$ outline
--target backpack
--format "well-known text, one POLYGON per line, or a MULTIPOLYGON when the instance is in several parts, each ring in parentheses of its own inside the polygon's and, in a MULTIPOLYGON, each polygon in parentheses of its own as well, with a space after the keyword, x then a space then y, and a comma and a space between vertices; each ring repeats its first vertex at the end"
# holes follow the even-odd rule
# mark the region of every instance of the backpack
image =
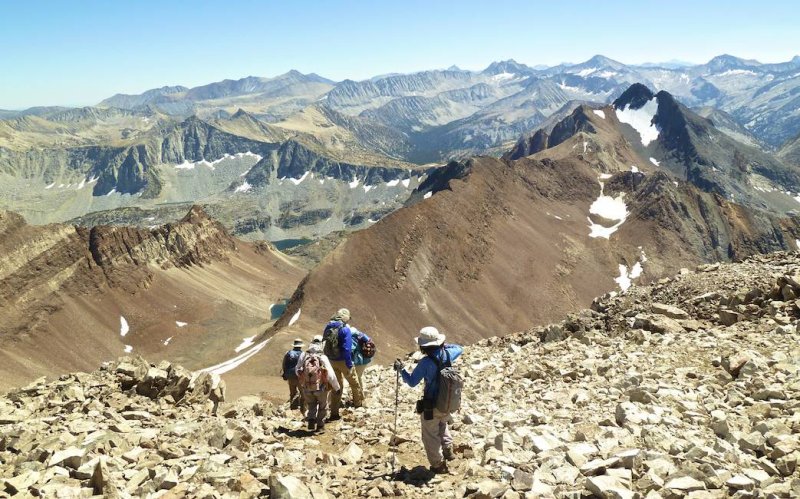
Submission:
POLYGON ((366 358, 372 358, 376 353, 376 346, 372 340, 360 340, 360 346, 361 354, 366 358))
POLYGON ((296 369, 300 356, 302 352, 296 350, 292 350, 286 353, 286 357, 284 375, 288 378, 292 378, 296 377, 296 369))
POLYGON ((323 353, 330 359, 335 359, 339 357, 339 333, 344 324, 339 322, 340 325, 330 325, 324 330, 323 337, 323 353))
POLYGON ((327 382, 328 376, 327 370, 319 354, 306 352, 301 369, 299 373, 300 386, 304 389, 314 391, 320 390, 327 382))
POLYGON ((435 356, 433 359, 436 363, 438 371, 437 379, 438 381, 438 393, 435 402, 435 408, 443 413, 452 413, 458 411, 461 405, 461 397, 464 381, 458 369, 452 366, 449 354, 445 349, 446 361, 442 363, 435 356))

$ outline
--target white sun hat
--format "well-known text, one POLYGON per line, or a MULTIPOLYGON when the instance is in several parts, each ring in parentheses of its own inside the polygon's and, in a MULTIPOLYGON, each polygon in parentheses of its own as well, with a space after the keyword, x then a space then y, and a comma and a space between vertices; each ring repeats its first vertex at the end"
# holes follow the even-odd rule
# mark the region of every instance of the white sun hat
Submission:
POLYGON ((443 344, 445 340, 445 335, 440 333, 435 327, 431 326, 427 326, 422 328, 419 333, 419 337, 417 339, 418 344, 422 347, 431 346, 437 346, 443 344))

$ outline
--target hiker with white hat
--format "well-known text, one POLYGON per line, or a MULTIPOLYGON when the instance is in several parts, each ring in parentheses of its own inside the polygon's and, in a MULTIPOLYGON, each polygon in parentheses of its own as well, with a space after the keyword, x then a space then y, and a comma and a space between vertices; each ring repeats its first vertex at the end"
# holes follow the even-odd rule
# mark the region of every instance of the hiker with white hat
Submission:
MULTIPOLYGON (((425 385, 422 399, 417 402, 417 411, 420 415, 422 440, 433 473, 448 473, 446 461, 454 459, 453 448, 453 440, 448 427, 451 416, 447 408, 443 407, 439 398, 441 374, 447 369, 452 369, 451 363, 463 353, 463 347, 453 344, 445 344, 445 335, 440 333, 435 327, 429 326, 421 329, 417 340, 420 350, 425 354, 410 374, 405 370, 401 360, 394 362, 394 369, 399 372, 404 382, 414 388, 424 379, 425 385)), ((457 394, 460 402, 460 385, 457 394)))
POLYGON ((298 389, 298 379, 296 373, 296 369, 304 344, 302 340, 298 338, 293 341, 293 348, 284 355, 282 366, 282 371, 281 375, 283 379, 287 381, 289 386, 289 395, 290 409, 297 409, 304 410, 304 405, 302 397, 298 389))

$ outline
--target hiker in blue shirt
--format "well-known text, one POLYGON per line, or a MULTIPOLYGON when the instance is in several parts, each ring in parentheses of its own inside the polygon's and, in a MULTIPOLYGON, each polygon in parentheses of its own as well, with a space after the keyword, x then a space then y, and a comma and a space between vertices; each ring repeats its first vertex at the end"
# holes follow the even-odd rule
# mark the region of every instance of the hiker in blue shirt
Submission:
POLYGON ((435 403, 438 393, 438 381, 439 365, 454 361, 462 354, 463 350, 461 346, 453 344, 444 345, 445 335, 440 333, 435 327, 429 326, 421 329, 417 341, 421 351, 426 354, 410 374, 405 370, 401 361, 397 360, 394 365, 395 370, 399 372, 404 382, 412 387, 417 386, 421 380, 425 380, 423 399, 417 402, 417 412, 420 413, 422 440, 432 471, 436 473, 444 473, 448 471, 446 461, 454 459, 453 448, 453 440, 448 427, 448 423, 451 419, 449 413, 444 413, 435 408, 435 403))
POLYGON ((283 358, 281 375, 284 380, 288 382, 289 386, 290 396, 289 400, 290 404, 290 409, 300 409, 302 412, 304 406, 302 394, 299 393, 298 386, 298 379, 295 370, 297 366, 304 344, 301 339, 295 339, 293 343, 293 349, 287 352, 283 358))
POLYGON ((363 406, 363 394, 355 368, 352 354, 353 346, 353 337, 351 329, 347 324, 350 320, 350 310, 343 308, 338 310, 325 327, 323 335, 325 345, 324 350, 329 357, 334 372, 341 389, 332 393, 331 414, 329 420, 340 420, 340 409, 343 389, 344 387, 343 380, 347 380, 353 397, 353 407, 359 407, 363 406), (329 338, 336 338, 334 351, 329 351, 329 338))
POLYGON ((359 330, 354 326, 351 325, 350 328, 353 340, 352 349, 352 356, 354 365, 362 392, 364 392, 363 373, 367 365, 371 362, 372 358, 371 356, 366 356, 362 350, 364 344, 373 340, 365 333, 359 330))

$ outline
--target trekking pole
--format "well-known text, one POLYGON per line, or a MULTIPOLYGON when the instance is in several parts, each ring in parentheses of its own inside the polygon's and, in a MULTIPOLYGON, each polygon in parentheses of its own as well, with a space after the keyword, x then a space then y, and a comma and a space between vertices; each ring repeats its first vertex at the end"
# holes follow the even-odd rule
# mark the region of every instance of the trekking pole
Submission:
POLYGON ((394 412, 394 422, 392 439, 390 443, 392 447, 392 461, 391 465, 392 473, 392 480, 395 476, 397 437, 397 421, 398 417, 399 397, 399 391, 400 373, 398 370, 396 373, 395 405, 394 412))

